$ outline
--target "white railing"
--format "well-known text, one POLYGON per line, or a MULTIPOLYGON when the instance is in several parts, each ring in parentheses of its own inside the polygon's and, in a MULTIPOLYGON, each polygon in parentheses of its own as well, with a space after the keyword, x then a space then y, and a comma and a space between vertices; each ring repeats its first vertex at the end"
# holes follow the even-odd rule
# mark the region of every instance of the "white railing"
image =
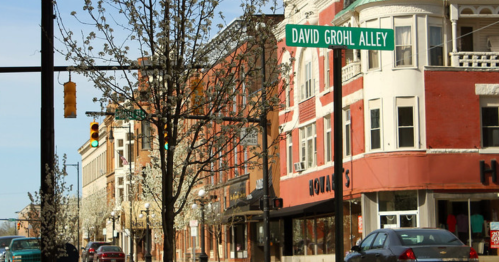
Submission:
POLYGON ((342 81, 344 82, 348 80, 361 73, 361 66, 360 62, 354 62, 347 65, 342 68, 342 81))
POLYGON ((499 69, 499 52, 458 52, 456 53, 450 53, 452 66, 455 67, 465 67, 499 69))

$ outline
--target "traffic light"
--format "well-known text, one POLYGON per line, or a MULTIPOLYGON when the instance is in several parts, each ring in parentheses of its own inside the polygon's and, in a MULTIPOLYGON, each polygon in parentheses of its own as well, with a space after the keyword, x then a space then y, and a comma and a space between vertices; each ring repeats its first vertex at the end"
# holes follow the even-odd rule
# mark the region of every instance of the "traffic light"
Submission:
POLYGON ((272 199, 272 206, 271 208, 275 210, 283 207, 283 199, 281 198, 276 198, 272 199))
POLYGON ((165 124, 164 127, 164 142, 165 150, 168 150, 168 141, 167 128, 167 124, 165 124))
POLYGON ((98 147, 99 145, 99 124, 96 122, 91 122, 90 125, 90 143, 91 147, 98 147))
POLYGON ((19 221, 17 224, 17 230, 20 230, 20 225, 21 225, 19 221))
POLYGON ((69 81, 64 84, 64 117, 67 118, 76 118, 76 84, 73 82, 69 81))

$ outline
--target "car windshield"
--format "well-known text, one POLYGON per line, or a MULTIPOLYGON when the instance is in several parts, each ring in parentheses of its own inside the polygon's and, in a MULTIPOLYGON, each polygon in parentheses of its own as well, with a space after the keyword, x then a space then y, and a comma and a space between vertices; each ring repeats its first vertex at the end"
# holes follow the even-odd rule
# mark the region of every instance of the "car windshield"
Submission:
POLYGON ((464 245, 456 236, 449 232, 441 230, 410 230, 406 231, 395 231, 400 238, 403 244, 407 246, 422 245, 464 245))
POLYGON ((0 248, 4 248, 8 246, 9 246, 9 245, 12 240, 12 238, 3 238, 5 239, 0 239, 0 248))
POLYGON ((28 249, 38 249, 39 247, 39 245, 38 240, 34 239, 29 239, 25 240, 16 240, 12 242, 12 249, 13 251, 17 250, 28 249))
POLYGON ((116 246, 104 246, 100 248, 102 249, 100 250, 105 251, 120 252, 121 251, 120 247, 116 246))

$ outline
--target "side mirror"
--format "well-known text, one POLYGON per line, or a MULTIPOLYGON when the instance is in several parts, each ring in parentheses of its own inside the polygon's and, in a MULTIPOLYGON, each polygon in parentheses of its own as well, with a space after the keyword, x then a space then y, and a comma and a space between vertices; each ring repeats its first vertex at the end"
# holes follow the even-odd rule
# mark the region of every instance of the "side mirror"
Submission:
POLYGON ((351 250, 356 252, 360 252, 361 250, 360 246, 354 245, 356 246, 352 246, 351 250))

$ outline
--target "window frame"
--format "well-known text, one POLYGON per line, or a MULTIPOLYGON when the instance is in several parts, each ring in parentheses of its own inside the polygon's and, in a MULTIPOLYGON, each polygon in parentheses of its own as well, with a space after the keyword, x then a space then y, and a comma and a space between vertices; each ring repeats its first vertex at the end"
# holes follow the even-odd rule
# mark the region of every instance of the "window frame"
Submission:
POLYGON ((368 131, 367 133, 369 137, 367 143, 368 143, 367 147, 371 151, 378 151, 382 150, 383 146, 383 140, 382 115, 382 108, 381 99, 375 99, 368 101, 368 110, 367 114, 369 118, 368 119, 368 126, 367 124, 368 131), (377 130, 375 129, 379 130, 379 148, 373 148, 373 130, 377 130), (377 128, 373 128, 372 113, 373 110, 377 110, 379 111, 378 116, 378 122, 379 126, 377 128))
MULTIPOLYGON (((483 109, 486 108, 495 108, 498 112, 497 114, 499 115, 499 98, 493 97, 481 96, 480 99, 480 135, 481 145, 482 149, 490 149, 499 150, 499 145, 497 146, 493 146, 485 145, 484 132, 484 122, 483 109)), ((487 126, 493 128, 498 128, 499 130, 499 118, 498 121, 498 126, 487 126)))
POLYGON ((419 148, 420 141, 419 140, 419 119, 418 114, 419 110, 417 97, 397 97, 396 100, 395 111, 394 109, 395 115, 395 123, 396 133, 397 149, 415 149, 419 148), (405 129, 412 126, 403 125, 405 126, 400 126, 399 120, 400 108, 405 108, 407 107, 412 107, 412 116, 413 142, 413 146, 401 146, 400 133, 401 127, 405 129))
POLYGON ((427 65, 432 66, 443 66, 444 64, 444 53, 443 48, 444 50, 443 35, 443 27, 444 26, 433 23, 429 23, 428 26, 428 56, 427 65), (440 40, 441 44, 432 44, 433 40, 432 35, 432 28, 439 28, 440 30, 440 40), (432 51, 434 51, 435 50, 440 50, 439 55, 441 56, 441 60, 439 63, 433 64, 433 61, 434 57, 433 53, 437 53, 432 51))
POLYGON ((343 156, 345 157, 352 156, 353 152, 352 151, 352 146, 351 139, 352 141, 351 133, 352 135, 351 116, 351 112, 350 107, 349 107, 342 109, 343 119, 343 156))
POLYGON ((317 137, 316 128, 316 124, 315 122, 308 125, 304 126, 299 129, 300 137, 300 161, 305 163, 305 169, 312 168, 317 166, 317 148, 316 143, 317 137), (312 162, 309 166, 309 162, 306 160, 309 160, 311 154, 313 154, 312 158, 312 162), (312 152, 309 152, 309 148, 307 146, 312 143, 312 152), (307 134, 310 132, 312 134, 307 134))
MULTIPOLYGON (((366 50, 367 56, 367 67, 368 71, 380 70, 381 63, 380 58, 381 60, 381 52, 378 50, 366 50), (376 66, 371 66, 374 64, 374 60, 372 58, 374 53, 375 55, 376 53, 376 66)), ((374 20, 366 21, 366 27, 369 28, 380 28, 379 19, 372 19, 374 20)))
POLYGON ((292 132, 287 132, 286 135, 287 135, 286 140, 286 144, 287 162, 287 173, 289 174, 293 173, 293 150, 292 132))
POLYGON ((326 163, 334 162, 333 161, 333 142, 332 144, 333 139, 332 128, 331 117, 332 116, 328 115, 324 117, 324 151, 325 149, 324 155, 324 159, 326 163))
POLYGON ((327 90, 331 88, 330 73, 330 66, 329 49, 326 49, 324 55, 324 90, 327 90))
MULTIPOLYGON (((416 66, 416 58, 414 48, 415 50, 415 42, 416 44, 415 38, 416 38, 414 30, 415 26, 414 25, 414 16, 401 16, 393 18, 394 32, 395 41, 394 54, 394 68, 410 68, 416 66), (410 31, 408 35, 410 37, 409 44, 399 43, 400 38, 398 37, 397 32, 397 28, 401 29, 405 27, 409 27, 410 31), (399 47, 407 47, 403 49, 410 49, 410 63, 407 64, 405 63, 402 64, 402 59, 399 59, 398 50, 399 47)), ((399 52, 402 53, 402 50, 399 52)))
POLYGON ((313 75, 314 73, 313 67, 314 69, 313 60, 314 55, 311 48, 307 48, 309 49, 304 50, 302 54, 302 63, 301 68, 302 73, 300 75, 300 101, 304 101, 309 99, 315 96, 315 79, 313 75))

